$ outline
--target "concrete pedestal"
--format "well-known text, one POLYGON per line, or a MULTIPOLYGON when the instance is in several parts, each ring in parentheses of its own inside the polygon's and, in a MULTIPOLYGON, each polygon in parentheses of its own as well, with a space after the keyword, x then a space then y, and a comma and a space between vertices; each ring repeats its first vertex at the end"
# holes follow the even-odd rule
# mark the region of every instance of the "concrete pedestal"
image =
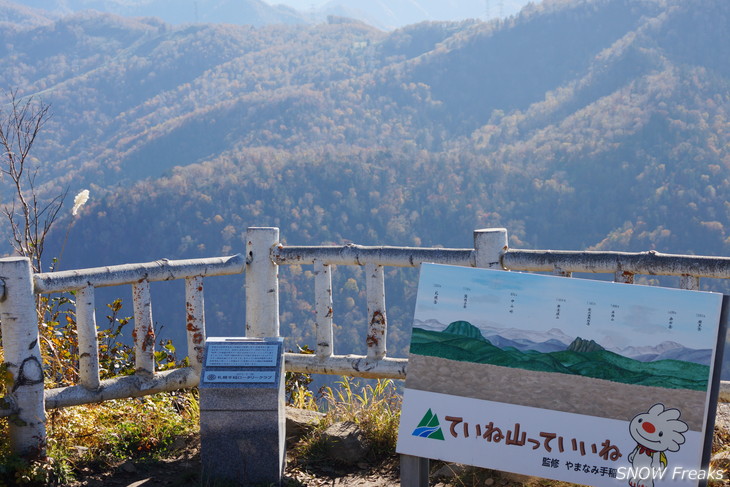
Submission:
POLYGON ((260 372, 264 367, 247 367, 240 369, 231 366, 215 367, 204 367, 201 377, 200 394, 200 414, 201 454, 203 486, 231 486, 280 485, 283 475, 285 456, 285 422, 283 353, 278 340, 278 362, 276 366, 276 380, 272 383, 226 383, 238 370, 260 372))

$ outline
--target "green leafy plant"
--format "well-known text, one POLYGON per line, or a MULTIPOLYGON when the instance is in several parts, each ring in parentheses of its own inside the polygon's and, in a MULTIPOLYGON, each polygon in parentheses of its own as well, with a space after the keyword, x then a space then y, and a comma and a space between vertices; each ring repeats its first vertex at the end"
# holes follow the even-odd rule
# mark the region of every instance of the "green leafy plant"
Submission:
POLYGON ((121 338, 124 330, 129 324, 132 318, 120 316, 123 304, 121 299, 117 299, 106 305, 110 312, 106 317, 108 325, 105 329, 100 330, 98 334, 100 370, 100 378, 105 379, 120 375, 131 375, 134 371, 134 355, 133 347, 123 342, 121 338))
POLYGON ((99 455, 117 458, 138 458, 155 459, 168 452, 175 439, 183 435, 191 433, 191 427, 198 424, 199 410, 197 406, 198 397, 196 391, 186 393, 176 393, 158 394, 131 400, 111 401, 102 410, 98 411, 96 427, 100 429, 98 442, 94 446, 94 452, 99 455), (144 417, 145 421, 140 421, 139 417, 144 417))
MULTIPOLYGON (((317 410, 316 400, 309 386, 313 380, 311 374, 296 372, 285 372, 285 387, 286 403, 291 406, 301 409, 317 410)), ((306 345, 298 347, 298 353, 307 354, 313 354, 316 352, 306 345)))
MULTIPOLYGON (((74 292, 67 295, 41 296, 39 300, 41 312, 39 328, 41 340, 41 351, 48 387, 61 387, 78 383, 78 364, 79 356, 75 309, 74 292)), ((123 303, 121 299, 117 299, 106 305, 110 312, 106 317, 108 323, 98 331, 100 379, 105 379, 132 374, 135 370, 134 347, 124 341, 123 333, 129 326, 133 318, 122 316, 123 303)), ((176 348, 171 340, 159 340, 160 347, 154 354, 156 370, 168 370, 184 364, 178 363, 176 356, 176 348)))
MULTIPOLYGON (((35 459, 27 459, 11 454, 7 440, 7 427, 13 416, 0 420, 0 487, 14 485, 60 485, 71 480, 78 464, 125 458, 155 458, 167 452, 178 436, 191 434, 198 423, 199 412, 197 390, 157 394, 141 398, 109 401, 99 404, 91 404, 48 411, 48 424, 47 457, 35 459)), ((39 296, 38 305, 41 352, 47 387, 62 387, 77 383, 79 376, 79 353, 75 311, 75 294, 39 296)), ((134 347, 125 343, 123 335, 133 318, 123 316, 123 302, 118 299, 108 304, 107 324, 98 331, 100 378, 105 379, 134 373, 134 347)), ((175 347, 170 340, 160 340, 160 348, 154 355, 157 370, 165 370, 187 364, 177 360, 175 347)), ((0 397, 12 388, 13 378, 4 362, 0 367, 0 397)))
POLYGON ((39 330, 42 358, 47 387, 58 387, 74 384, 78 379, 78 336, 76 330, 73 295, 41 295, 38 299, 39 307, 39 330))

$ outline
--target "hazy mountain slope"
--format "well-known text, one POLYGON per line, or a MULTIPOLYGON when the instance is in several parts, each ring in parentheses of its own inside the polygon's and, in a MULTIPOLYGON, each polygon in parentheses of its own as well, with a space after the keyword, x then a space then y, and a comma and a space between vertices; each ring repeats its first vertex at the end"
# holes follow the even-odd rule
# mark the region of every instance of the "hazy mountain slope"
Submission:
MULTIPOLYGON (((126 179, 160 175, 171 166, 196 162, 241 143, 240 135, 247 133, 247 126, 256 125, 259 139, 263 128, 269 135, 279 129, 280 123, 270 126, 261 123, 261 116, 276 119, 292 97, 310 98, 289 88, 313 83, 328 84, 347 76, 351 67, 343 64, 350 55, 352 42, 380 35, 377 31, 357 26, 325 26, 321 28, 268 28, 254 31, 250 28, 227 26, 193 26, 175 29, 150 21, 139 22, 116 17, 89 13, 67 17, 50 27, 31 29, 18 35, 24 42, 6 52, 0 61, 4 68, 0 78, 4 86, 23 86, 21 94, 35 93, 52 104, 57 115, 49 124, 50 137, 41 142, 53 150, 54 165, 50 177, 63 173, 66 181, 76 177, 79 184, 108 184, 104 177, 112 170, 114 178, 126 179), (175 143, 176 133, 199 148, 191 152, 175 143), (110 35, 94 44, 95 34, 101 30, 110 35), (66 46, 61 52, 43 46, 66 46), (342 42, 330 42, 330 35, 336 35, 342 42), (153 165, 145 164, 150 157, 158 162, 153 165), (239 122, 241 110, 249 114, 239 122), (77 172, 81 166, 89 179, 77 172), (85 51, 99 45, 93 54, 85 51), (220 125, 211 124, 211 119, 220 120, 220 125), (234 106, 238 111, 227 117, 234 106), (45 56, 36 55, 42 49, 45 56)), ((268 137, 254 145, 268 145, 268 137)))
POLYGON ((51 21, 44 11, 27 7, 7 0, 0 0, 0 23, 8 23, 7 27, 17 26, 21 24, 25 26, 47 24, 51 21))
POLYGON ((524 0, 398 0, 384 1, 340 0, 312 2, 307 0, 271 1, 247 0, 16 0, 16 3, 45 10, 54 15, 65 15, 83 10, 96 10, 102 12, 135 17, 156 17, 173 24, 194 23, 200 22, 244 24, 261 26, 270 24, 317 23, 325 21, 328 16, 341 16, 353 18, 379 28, 388 30, 424 21, 458 21, 466 19, 487 19, 514 15, 528 2, 524 0))
MULTIPOLYGON (((151 19, 133 20, 95 13, 76 14, 43 26, 0 26, 0 84, 51 102, 54 113, 33 154, 44 163, 38 176, 46 191, 91 187, 93 199, 71 229, 63 257, 63 268, 241 252, 243 230, 248 226, 278 225, 286 242, 301 244, 353 241, 366 244, 470 246, 473 228, 507 226, 514 247, 630 249, 729 255, 726 232, 730 183, 730 90, 724 54, 730 41, 726 27, 730 6, 725 0, 655 1, 594 0, 550 3, 503 23, 426 23, 387 33, 356 23, 258 28, 212 25, 173 27, 151 19)), ((336 320, 344 337, 342 353, 363 340, 353 325, 364 326, 364 291, 346 281, 361 278, 357 270, 342 270, 336 276, 336 320)), ((306 343, 312 318, 308 270, 295 269, 285 276, 284 327, 306 343)), ((388 302, 393 351, 404 351, 412 308, 414 272, 393 270, 388 302)), ((240 313, 240 286, 223 289, 210 321, 232 324, 240 313)), ((59 254, 68 222, 63 221, 49 249, 59 254)))
POLYGON ((64 15, 87 10, 91 10, 129 17, 155 17, 172 24, 183 24, 203 22, 262 26, 270 24, 281 24, 304 23, 303 15, 283 5, 270 5, 260 0, 95 0, 15 0, 16 3, 44 10, 57 15, 64 15))
POLYGON ((588 9, 565 3, 541 8, 538 13, 531 9, 498 29, 488 24, 471 30, 468 35, 456 36, 442 48, 421 59, 413 68, 412 79, 430 86, 433 97, 444 102, 443 116, 448 117, 448 121, 461 129, 472 130, 488 121, 494 110, 524 110, 532 104, 543 100, 545 93, 584 76, 596 56, 603 50, 640 26, 645 20, 642 15, 653 15, 659 10, 653 2, 595 1, 588 9))
MULTIPOLYGON (((529 2, 522 0, 401 0, 381 1, 359 0, 337 0, 314 2, 306 0, 285 0, 284 3, 310 15, 313 19, 323 19, 329 15, 343 15, 361 20, 382 29, 393 29, 424 21, 459 21, 467 19, 479 19, 486 20, 498 17, 507 17, 515 14, 529 2)), ((269 4, 278 4, 279 0, 269 0, 269 4)))
POLYGON ((707 2, 699 16, 690 7, 669 9, 605 49, 594 59, 585 76, 548 93, 543 101, 524 111, 496 116, 472 136, 477 148, 497 165, 522 165, 520 170, 536 176, 529 198, 520 199, 534 210, 540 200, 543 211, 531 212, 526 225, 538 234, 565 236, 550 245, 568 246, 573 234, 585 235, 582 245, 600 241, 609 224, 616 230, 596 248, 685 248, 697 253, 696 245, 707 245, 722 253, 726 234, 722 223, 726 198, 717 196, 727 191, 728 131, 728 79, 715 59, 705 54, 711 47, 699 48, 692 39, 695 31, 708 30, 702 36, 725 45, 729 40, 727 31, 708 23, 708 16, 714 15, 723 22, 727 14, 724 4, 707 2), (685 37, 695 50, 704 54, 689 59, 675 53, 687 51, 681 45, 685 37), (616 204, 618 193, 622 202, 633 201, 630 205, 616 204), (671 36, 676 43, 666 44, 671 36))

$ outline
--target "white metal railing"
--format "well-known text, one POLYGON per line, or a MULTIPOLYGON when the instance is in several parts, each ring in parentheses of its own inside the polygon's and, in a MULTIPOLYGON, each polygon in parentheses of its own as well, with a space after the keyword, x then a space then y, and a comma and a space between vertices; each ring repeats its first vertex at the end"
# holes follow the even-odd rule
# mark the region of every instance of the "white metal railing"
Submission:
POLYGON ((285 357, 287 370, 299 372, 344 375, 372 378, 406 379, 407 358, 393 358, 386 356, 387 318, 384 288, 383 266, 416 267, 425 262, 488 268, 501 268, 500 257, 507 247, 507 233, 504 229, 493 230, 489 229, 474 232, 474 249, 419 248, 409 247, 372 247, 349 244, 344 246, 283 246, 278 243, 278 238, 271 239, 271 256, 266 265, 246 276, 248 283, 262 273, 274 274, 279 265, 309 264, 314 266, 315 279, 316 345, 315 354, 286 353, 285 357), (356 265, 365 267, 368 330, 366 337, 366 355, 333 355, 331 265, 356 265))
MULTIPOLYGON (((195 386, 199 381, 205 333, 203 277, 245 273, 246 291, 245 335, 252 337, 280 336, 278 266, 296 264, 313 266, 317 341, 314 354, 287 353, 285 357, 288 371, 402 379, 406 377, 407 359, 387 357, 387 321, 383 266, 418 267, 422 262, 511 270, 546 272, 569 277, 573 272, 613 274, 614 281, 632 283, 636 274, 680 276, 680 288, 699 289, 700 277, 730 279, 730 258, 660 254, 655 252, 636 253, 520 250, 508 249, 506 229, 487 229, 474 231, 474 248, 464 249, 364 246, 281 246, 278 228, 249 228, 246 233, 246 255, 125 265, 39 274, 32 274, 28 260, 21 258, 0 259, 0 321, 2 325, 4 361, 14 379, 14 384, 0 407, 0 416, 14 415, 17 420, 10 423, 11 443, 15 451, 27 454, 45 443, 45 410, 124 397, 132 397, 195 386), (35 303, 35 294, 76 291, 76 312, 79 343, 79 384, 44 391, 35 303), (94 294, 96 287, 129 285, 133 287, 135 367, 136 374, 100 381, 94 294), (162 372, 154 372, 154 335, 149 282, 184 279, 186 283, 186 322, 190 367, 162 372), (364 355, 334 355, 331 265, 351 265, 365 267, 368 322, 364 355)), ((730 400, 730 383, 722 382, 721 400, 730 400)))
POLYGON ((196 386, 199 381, 205 335, 203 277, 236 274, 244 272, 245 258, 240 255, 226 257, 174 261, 164 260, 142 264, 133 264, 49 273, 33 274, 27 258, 0 259, 0 278, 3 283, 0 305, 0 321, 2 328, 4 361, 14 379, 14 384, 0 411, 0 416, 13 416, 10 426, 11 445, 15 451, 24 454, 42 449, 45 444, 45 410, 127 397, 133 397, 196 386), (76 291, 76 320, 79 354, 79 384, 71 386, 44 390, 35 294, 76 291), (133 289, 135 370, 134 375, 101 380, 94 297, 96 287, 131 285, 133 289), (149 282, 184 279, 186 294, 186 321, 189 367, 159 372, 154 372, 155 333, 153 325, 149 282))
POLYGON ((33 275, 35 294, 76 291, 76 316, 79 345, 79 385, 45 390, 45 408, 56 408, 127 397, 133 397, 198 385, 205 335, 203 277, 239 274, 243 272, 245 260, 241 255, 227 257, 173 261, 165 259, 151 263, 122 265, 33 275), (94 288, 113 286, 132 285, 134 324, 135 375, 99 381, 99 356, 94 305, 94 288), (155 373, 154 368, 155 336, 149 287, 149 282, 175 280, 185 279, 186 307, 186 323, 189 367, 155 373))

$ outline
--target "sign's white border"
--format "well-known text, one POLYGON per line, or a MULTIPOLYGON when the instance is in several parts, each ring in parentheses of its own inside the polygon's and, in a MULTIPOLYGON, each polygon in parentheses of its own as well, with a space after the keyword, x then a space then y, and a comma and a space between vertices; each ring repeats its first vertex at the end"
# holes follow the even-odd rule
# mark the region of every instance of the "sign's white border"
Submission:
MULTIPOLYGON (((700 429, 683 430, 679 448, 637 454, 641 446, 631 437, 640 415, 683 407, 675 402, 671 389, 666 389, 667 407, 659 402, 625 419, 613 419, 467 397, 470 389, 464 387, 463 392, 444 394, 430 383, 436 370, 422 370, 409 366, 401 418, 397 449, 400 453, 597 486, 629 485, 626 469, 647 464, 656 469, 654 486, 697 485, 698 475, 676 475, 676 471, 697 473, 701 468, 708 435, 713 434, 707 427, 714 373, 723 296, 719 294, 597 281, 429 264, 423 264, 414 319, 421 329, 442 332, 449 323, 476 327, 483 333, 501 329, 543 333, 555 331, 584 339, 649 346, 674 339, 686 346, 711 352, 708 382, 702 415, 704 422, 700 429), (410 387, 416 376, 420 384, 428 383, 431 392, 410 387), (423 422, 427 417, 431 419, 424 435, 423 422)), ((437 337, 432 346, 444 343, 437 337)))
MULTIPOLYGON (((600 487, 628 486, 628 480, 618 478, 621 470, 631 466, 627 458, 636 445, 628 434, 629 422, 455 396, 405 388, 404 403, 408 408, 401 416, 397 452, 406 454, 546 478, 558 478, 564 481, 600 487), (444 440, 418 436, 413 434, 422 418, 429 410, 436 415, 444 440), (493 431, 490 442, 483 438, 490 424, 493 431), (618 452, 619 458, 611 460, 618 452)), ((687 478, 671 479, 674 468, 699 469, 703 438, 702 433, 690 431, 685 434, 686 442, 679 451, 669 454, 669 465, 661 485, 674 486, 689 486, 698 483, 687 478)))

